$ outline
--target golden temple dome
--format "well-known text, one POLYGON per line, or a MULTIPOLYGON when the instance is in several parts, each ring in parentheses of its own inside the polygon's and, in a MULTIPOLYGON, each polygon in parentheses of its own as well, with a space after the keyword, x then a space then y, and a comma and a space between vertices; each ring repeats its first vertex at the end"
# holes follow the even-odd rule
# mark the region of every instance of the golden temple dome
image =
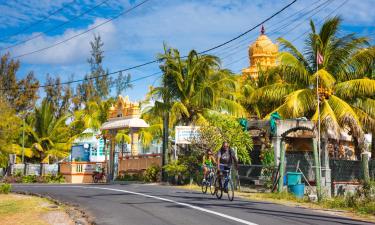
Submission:
POLYGON ((258 78, 259 67, 266 69, 270 67, 276 66, 276 59, 278 51, 278 46, 271 41, 265 34, 264 26, 262 26, 261 34, 254 43, 250 44, 248 52, 249 56, 249 61, 250 67, 242 70, 244 76, 249 76, 254 79, 258 78))

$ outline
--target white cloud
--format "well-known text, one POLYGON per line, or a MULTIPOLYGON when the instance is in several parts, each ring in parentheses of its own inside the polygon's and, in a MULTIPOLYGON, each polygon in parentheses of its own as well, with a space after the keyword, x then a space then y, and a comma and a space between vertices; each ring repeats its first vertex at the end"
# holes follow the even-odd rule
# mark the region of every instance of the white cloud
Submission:
MULTIPOLYGON (((111 23, 107 23, 106 25, 73 39, 67 42, 60 44, 55 47, 36 53, 22 57, 21 61, 31 64, 58 64, 62 65, 82 63, 89 57, 90 48, 91 48, 89 43, 93 38, 94 34, 99 34, 105 44, 105 48, 109 49, 114 46, 116 30, 115 26, 111 23)), ((58 43, 91 28, 105 21, 104 19, 96 19, 93 24, 92 24, 86 28, 77 30, 75 29, 67 29, 62 35, 54 36, 46 36, 44 35, 16 48, 11 52, 13 56, 16 56, 35 51, 58 43)), ((34 33, 30 36, 36 35, 34 33)))

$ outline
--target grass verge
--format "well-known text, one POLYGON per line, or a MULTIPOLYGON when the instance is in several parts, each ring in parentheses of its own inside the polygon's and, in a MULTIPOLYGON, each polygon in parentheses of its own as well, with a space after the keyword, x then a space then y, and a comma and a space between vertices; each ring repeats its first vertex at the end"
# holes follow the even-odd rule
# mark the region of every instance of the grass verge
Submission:
POLYGON ((0 216, 2 225, 22 225, 27 224, 34 225, 38 225, 57 224, 61 221, 65 224, 74 224, 69 217, 65 212, 63 206, 58 206, 46 199, 33 196, 29 196, 16 194, 0 194, 0 216))
MULTIPOLYGON (((280 193, 273 193, 243 192, 235 192, 235 197, 240 197, 255 201, 259 201, 270 202, 284 205, 288 206, 295 207, 310 209, 317 211, 334 215, 339 216, 347 217, 371 222, 375 222, 375 215, 373 214, 375 207, 375 202, 370 202, 364 206, 350 207, 345 203, 348 201, 343 198, 336 198, 328 199, 319 203, 310 202, 306 199, 299 199, 291 194, 286 192, 280 193)), ((187 185, 183 186, 175 186, 177 187, 185 189, 197 191, 201 192, 201 187, 194 185, 187 185)))

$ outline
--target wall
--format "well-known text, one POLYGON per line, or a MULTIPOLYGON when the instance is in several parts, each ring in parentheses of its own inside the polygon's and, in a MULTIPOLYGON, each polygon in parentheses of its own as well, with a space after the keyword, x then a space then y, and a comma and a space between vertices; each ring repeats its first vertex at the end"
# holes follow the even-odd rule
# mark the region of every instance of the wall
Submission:
POLYGON ((129 156, 122 158, 120 158, 119 163, 119 170, 117 171, 137 171, 146 170, 149 166, 153 165, 157 165, 161 166, 162 164, 162 159, 160 154, 156 154, 152 155, 140 155, 136 157, 129 156))

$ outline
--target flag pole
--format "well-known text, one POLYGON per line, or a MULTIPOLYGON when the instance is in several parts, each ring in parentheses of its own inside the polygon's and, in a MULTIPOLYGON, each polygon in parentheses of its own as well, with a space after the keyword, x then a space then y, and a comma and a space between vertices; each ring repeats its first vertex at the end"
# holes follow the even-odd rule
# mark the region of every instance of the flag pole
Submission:
MULTIPOLYGON (((318 122, 318 136, 317 140, 318 166, 319 175, 317 176, 319 180, 316 184, 320 184, 321 180, 321 173, 322 175, 321 168, 321 136, 321 126, 320 107, 319 88, 319 73, 318 75, 320 59, 319 57, 319 51, 317 47, 316 54, 316 86, 317 98, 317 102, 318 122)), ((321 200, 321 190, 318 190, 321 188, 317 186, 317 192, 319 201, 321 200)))

